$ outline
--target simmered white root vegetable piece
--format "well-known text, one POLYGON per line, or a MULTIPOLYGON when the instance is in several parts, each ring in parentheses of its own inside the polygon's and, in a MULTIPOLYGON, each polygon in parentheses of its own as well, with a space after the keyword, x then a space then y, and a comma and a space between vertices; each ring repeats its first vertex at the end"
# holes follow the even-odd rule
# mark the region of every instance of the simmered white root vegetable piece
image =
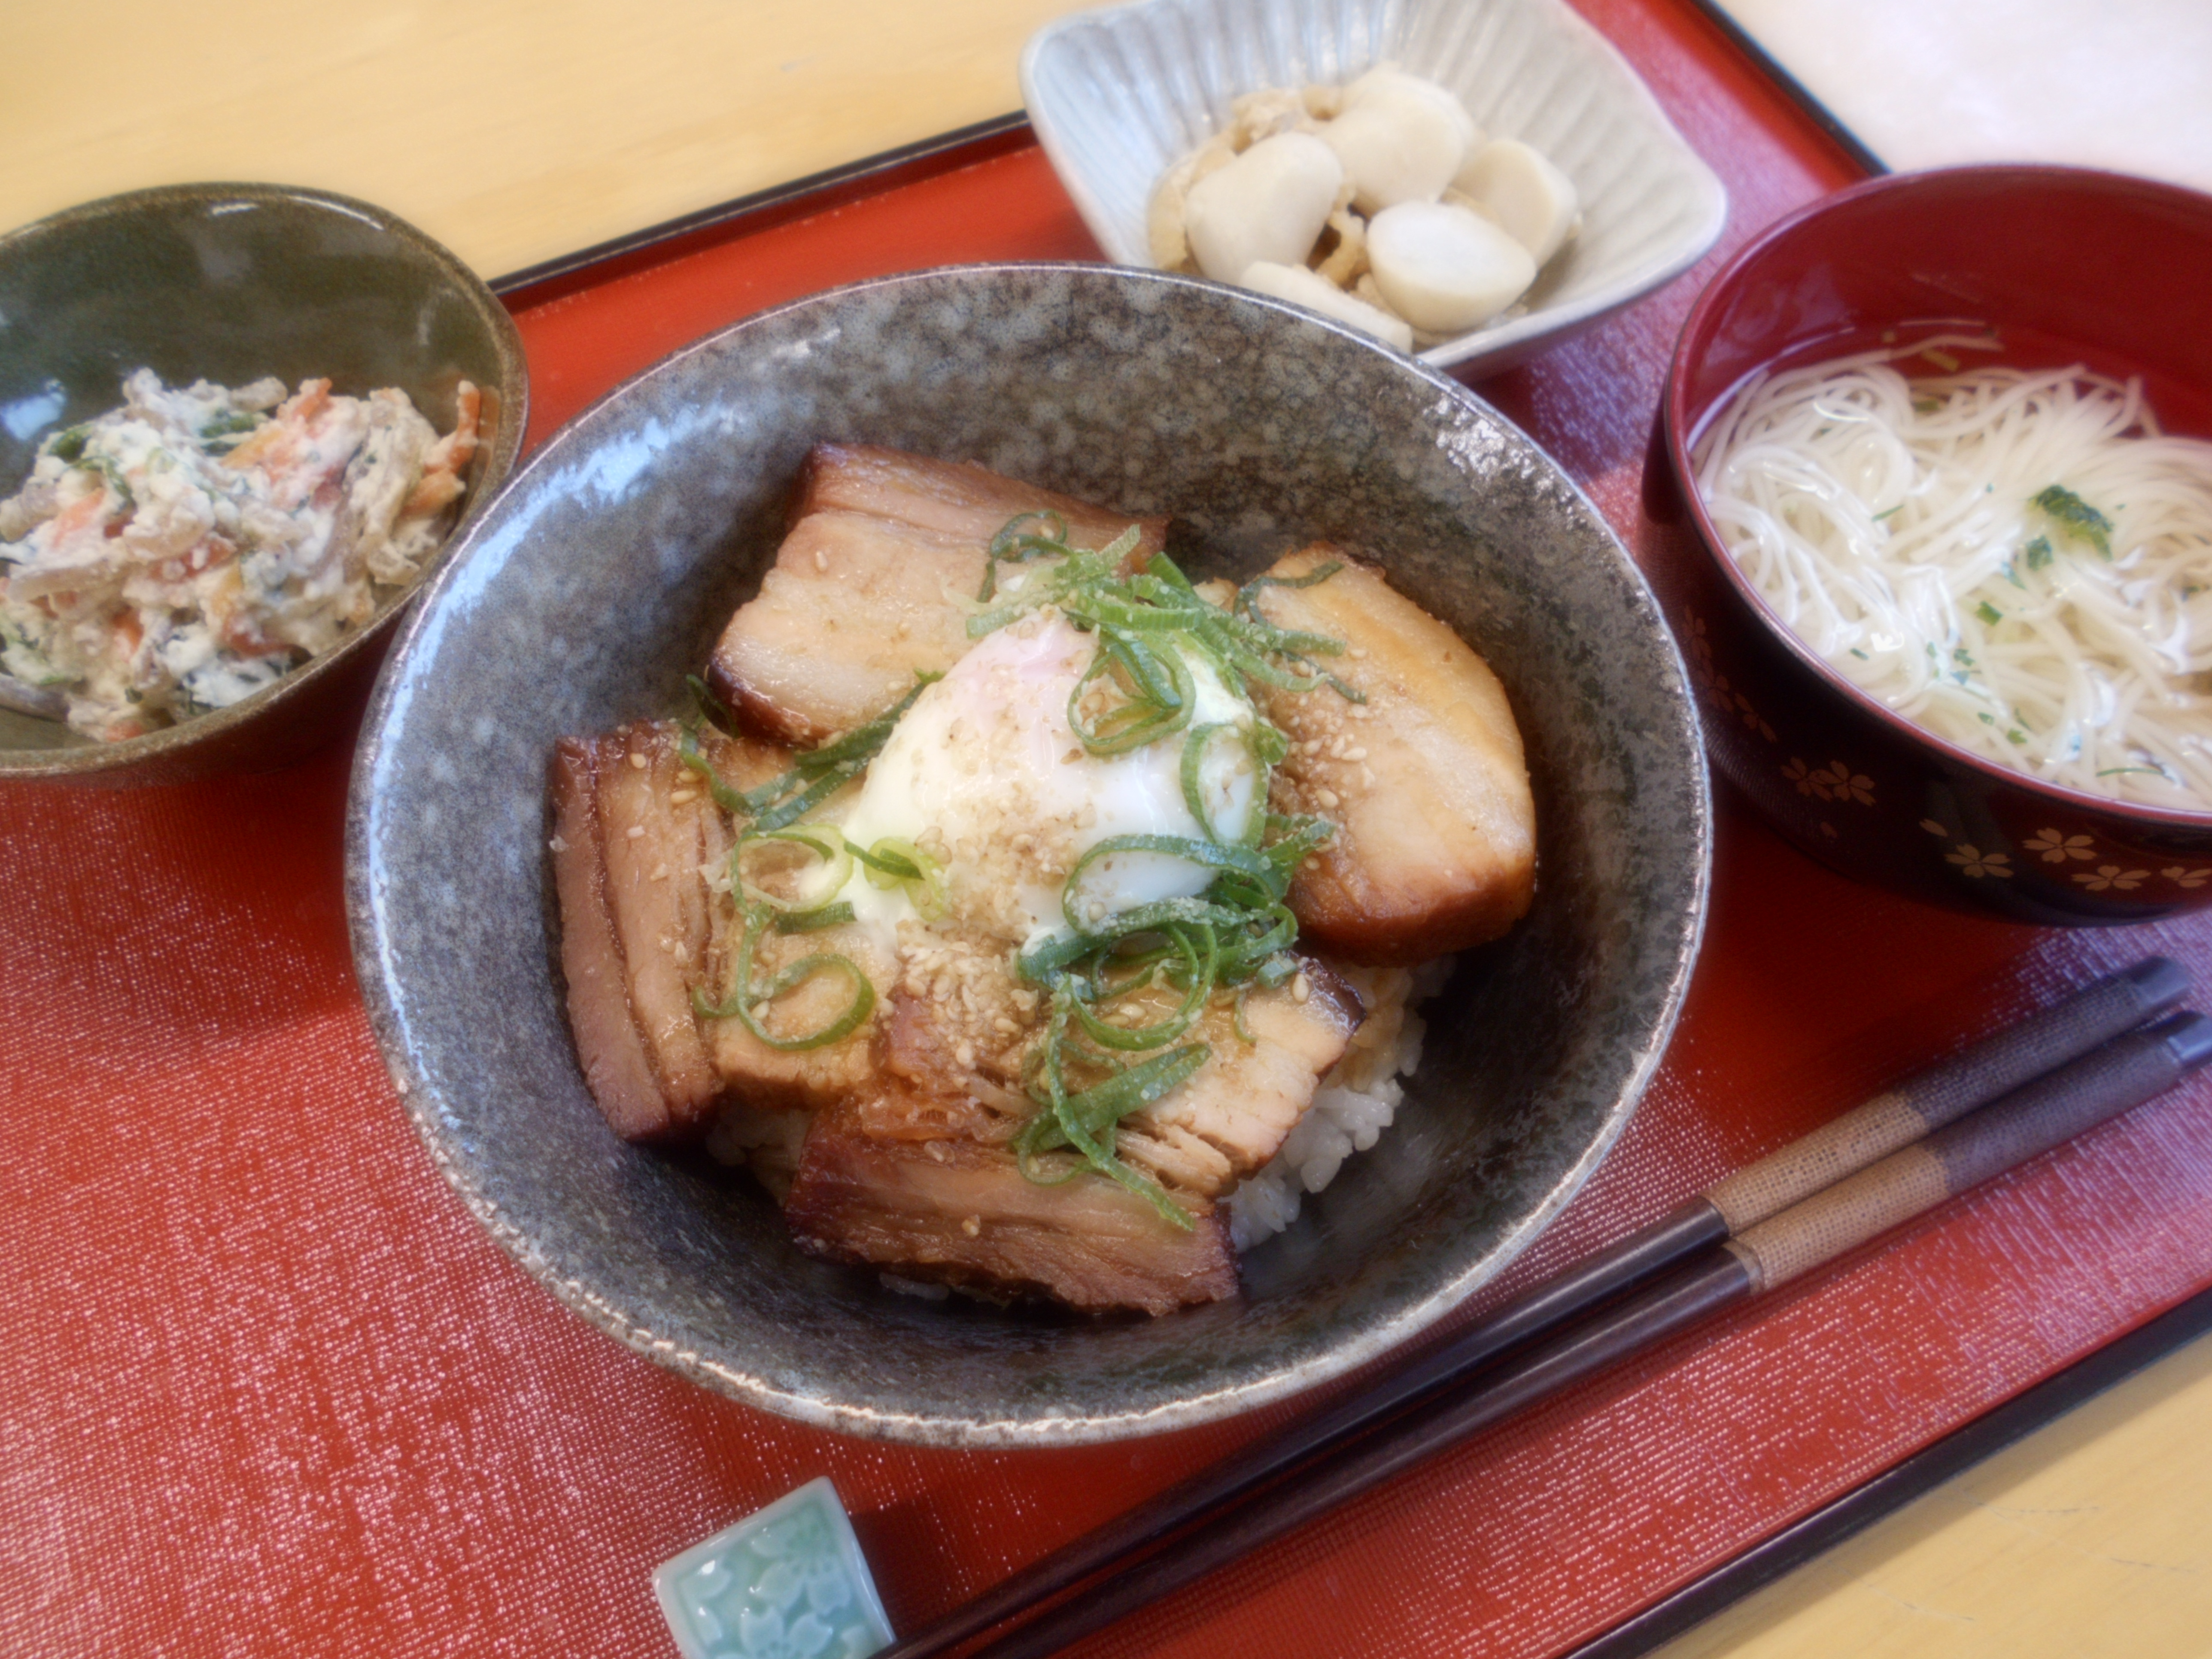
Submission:
POLYGON ((1413 334, 1410 325, 1339 288, 1321 275, 1304 266, 1256 262, 1244 271, 1238 284, 1248 289, 1301 305, 1359 329, 1404 352, 1413 350, 1413 334))
POLYGON ((1368 227, 1367 245, 1374 280, 1388 304, 1418 331, 1441 336, 1474 329, 1504 310, 1533 283, 1537 267, 1528 251, 1504 229, 1466 209, 1434 202, 1405 202, 1379 212, 1368 227))
POLYGON ((1270 88, 1236 100, 1234 121, 1163 174, 1147 209, 1147 243, 1162 269, 1187 270, 1311 307, 1403 349, 1485 327, 1523 293, 1577 226, 1578 196, 1570 179, 1530 147, 1516 140, 1489 143, 1468 108, 1444 86, 1384 64, 1341 88, 1270 88), (1251 187, 1264 173, 1279 187, 1301 139, 1317 141, 1340 160, 1340 184, 1326 212, 1320 204, 1326 173, 1300 173, 1299 214, 1283 214, 1251 187), (1378 240, 1376 228, 1390 214, 1399 215, 1378 240))
POLYGON ((1300 265, 1327 224, 1343 180, 1343 167, 1334 149, 1311 135, 1290 131, 1263 139, 1192 186, 1186 204, 1186 232, 1191 252, 1203 274, 1219 282, 1234 282, 1256 261, 1300 265))
POLYGON ((714 691, 754 729, 781 743, 811 746, 872 719, 908 691, 917 672, 943 672, 969 647, 965 622, 975 611, 991 539, 1018 514, 1050 511, 1062 516, 1073 545, 1099 550, 1134 524, 1141 532, 1130 566, 1138 568, 1164 544, 1165 520, 1120 514, 977 468, 868 446, 823 446, 809 457, 791 528, 757 596, 737 610, 718 644, 707 676, 714 691))
POLYGON ((1486 663, 1447 626, 1392 589, 1379 573, 1320 543, 1279 561, 1270 574, 1292 579, 1341 560, 1337 574, 1311 587, 1262 589, 1261 609, 1279 626, 1341 638, 1348 650, 1327 665, 1367 699, 1353 705, 1330 689, 1267 693, 1265 712, 1293 740, 1292 754, 1276 774, 1276 810, 1317 812, 1338 824, 1338 834, 1297 875, 1288 901, 1310 946, 1356 963, 1408 966, 1492 939, 1526 913, 1534 894, 1535 816, 1520 737, 1502 686, 1486 663))
POLYGON ((1470 154, 1484 143, 1484 133, 1459 98, 1438 82, 1407 72, 1392 64, 1383 64, 1366 71, 1343 88, 1339 112, 1376 102, 1424 101, 1442 112, 1451 124, 1458 135, 1462 150, 1470 154))
POLYGON ((1372 73, 1347 89, 1343 112, 1318 134, 1342 161, 1345 178, 1352 186, 1352 204, 1370 216, 1400 202, 1436 200, 1461 167, 1477 131, 1462 106, 1442 88, 1395 71, 1372 73))
POLYGON ((967 1285, 1001 1297, 1036 1290, 1090 1312, 1134 1308, 1153 1315, 1237 1295, 1237 1278, 1225 1223, 1214 1205, 1192 1200, 1189 1230, 1164 1224, 1149 1200, 1095 1176, 1054 1186, 1030 1181, 1009 1149, 960 1138, 921 1141, 865 1133, 852 1107, 839 1105, 818 1114, 807 1138, 785 1212, 799 1248, 836 1260, 884 1266, 907 1276, 967 1285))
POLYGON ((1498 222, 1528 250, 1539 269, 1558 252, 1574 228, 1579 208, 1578 195, 1571 181, 1550 161, 1531 147, 1516 140, 1497 140, 1472 153, 1455 179, 1454 187, 1495 216, 1498 222))

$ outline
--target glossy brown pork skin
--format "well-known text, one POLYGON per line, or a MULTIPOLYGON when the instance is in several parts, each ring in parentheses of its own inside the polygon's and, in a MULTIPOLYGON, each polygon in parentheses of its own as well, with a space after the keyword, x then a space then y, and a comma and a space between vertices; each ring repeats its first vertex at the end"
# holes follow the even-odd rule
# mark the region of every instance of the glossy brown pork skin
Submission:
POLYGON ((1086 1312, 1133 1309, 1154 1315, 1236 1295, 1238 1279, 1225 1223, 1212 1204, 1194 1204, 1188 1231, 1166 1224, 1146 1200, 1103 1178, 1087 1176, 1055 1187, 1028 1180, 1008 1147, 960 1138, 921 1141, 871 1135, 860 1129, 856 1108, 840 1105, 816 1115, 785 1210, 795 1241, 811 1254, 1004 1295, 1037 1291, 1086 1312))
MULTIPOLYGON (((611 1126, 628 1140, 674 1142, 702 1134, 726 1098, 774 1108, 816 1107, 864 1082, 872 1065, 868 1030, 821 1048, 785 1053, 763 1045, 736 1019, 701 1019, 693 1005, 694 990, 720 1002, 735 948, 730 904, 708 881, 723 868, 732 837, 702 778, 678 758, 678 725, 639 721, 598 738, 565 738, 556 746, 550 778, 555 823, 553 857, 569 1018, 587 1084, 611 1126)), ((755 787, 788 768, 788 750, 704 729, 698 735, 703 754, 724 781, 738 789, 755 787)), ((885 971, 859 928, 762 940, 757 951, 756 978, 773 973, 787 958, 825 950, 846 954, 877 978, 885 971)), ((816 1028, 834 1016, 851 991, 843 980, 824 975, 779 1004, 775 1024, 793 1030, 816 1028)))
POLYGON ((609 1123, 627 1139, 679 1139, 702 1128, 723 1091, 708 1060, 690 1001, 693 987, 701 982, 710 945, 709 910, 697 868, 711 854, 703 837, 720 832, 718 815, 692 799, 674 804, 674 749, 660 730, 641 724, 596 738, 563 738, 556 747, 551 770, 554 873, 562 915, 562 955, 571 1026, 587 1084, 609 1123))
POLYGON ((1328 688, 1297 693, 1254 686, 1267 714, 1293 740, 1293 750, 1274 777, 1276 810, 1316 813, 1336 823, 1339 833, 1297 872, 1288 897, 1305 943, 1348 962, 1407 967, 1493 939, 1526 914, 1534 896, 1536 847, 1534 809, 1518 730, 1498 677, 1451 629, 1391 588, 1380 573, 1324 543, 1282 558, 1268 574, 1295 580, 1332 562, 1341 568, 1309 588, 1263 587, 1257 602, 1272 623, 1343 640, 1347 652, 1325 659, 1326 667, 1365 696, 1353 705, 1328 688))
POLYGON ((1210 1048, 1210 1057, 1189 1079, 1163 1098, 1122 1120, 1118 1144, 1121 1156, 1179 1194, 1223 1198, 1272 1158, 1310 1105, 1320 1079, 1341 1059, 1364 1013, 1358 997, 1340 976, 1317 961, 1304 959, 1293 982, 1272 989, 1252 989, 1247 995, 1244 1022, 1254 1040, 1248 1043, 1236 1033, 1232 1009, 1224 1002, 1209 1008, 1188 1036, 1210 1048))
POLYGON ((1118 1150, 1127 1162, 1153 1177, 1194 1221, 1188 1231, 1164 1224, 1149 1202, 1103 1177, 1086 1174, 1061 1187, 1042 1187, 1024 1176, 1007 1144, 1033 1109, 1018 1090, 1024 1038, 1002 1038, 997 1054, 979 1049, 974 1029, 946 1012, 946 1001, 899 991, 884 1029, 876 1078, 846 1103, 817 1115, 786 1202, 795 1242, 811 1254, 1000 1293, 1039 1292, 1086 1312, 1133 1309, 1156 1314, 1236 1294, 1235 1258, 1216 1200, 1271 1158, 1310 1102, 1319 1079, 1341 1056, 1362 1012, 1352 988, 1319 963, 1307 963, 1295 988, 1255 993, 1247 1004, 1252 1044, 1236 1036, 1226 1006, 1211 1010, 1190 1035, 1213 1050, 1206 1065, 1164 1099, 1121 1121, 1118 1150))
POLYGON ((1125 567, 1138 569, 1164 545, 1165 519, 1121 515, 963 463, 941 461, 869 446, 821 445, 809 454, 785 539, 757 596, 738 610, 718 643, 708 672, 710 686, 752 729, 779 742, 809 746, 872 718, 908 690, 918 672, 943 672, 970 647, 965 623, 976 611, 991 540, 1015 516, 1048 510, 1062 515, 1073 546, 1100 550, 1134 524, 1140 537, 1125 567))

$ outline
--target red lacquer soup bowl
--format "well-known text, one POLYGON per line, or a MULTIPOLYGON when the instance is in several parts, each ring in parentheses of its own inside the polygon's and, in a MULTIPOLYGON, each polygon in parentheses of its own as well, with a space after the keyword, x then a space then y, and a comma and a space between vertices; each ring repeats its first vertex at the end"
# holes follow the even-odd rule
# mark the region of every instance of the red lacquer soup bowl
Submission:
POLYGON ((1850 684, 1777 617, 1727 552, 1694 485, 1691 447, 1748 375, 1967 325, 1994 331, 2004 344, 1996 360, 2027 368, 2082 365, 2121 378, 2137 374, 2166 430, 2212 438, 2212 197, 2144 179, 2081 169, 2007 165, 1882 178, 1833 196, 1778 224, 1740 255, 1703 295, 1686 321, 1671 365, 1646 474, 1646 510, 1657 529, 1650 575, 1692 671, 1712 764, 1794 845, 1842 873, 1929 902, 2063 926, 2124 923, 2212 903, 2212 812, 2130 805, 2045 782, 1972 755, 1919 727, 1850 684))

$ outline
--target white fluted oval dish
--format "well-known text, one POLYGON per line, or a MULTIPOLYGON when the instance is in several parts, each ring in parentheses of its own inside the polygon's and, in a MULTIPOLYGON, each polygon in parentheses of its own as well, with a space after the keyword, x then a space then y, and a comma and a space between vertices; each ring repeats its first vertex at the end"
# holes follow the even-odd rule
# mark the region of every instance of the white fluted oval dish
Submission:
POLYGON ((1391 62, 1450 88, 1489 136, 1526 141, 1569 174, 1583 202, 1583 227, 1515 308, 1488 325, 1420 351, 1422 362, 1486 374, 1501 370, 1603 319, 1680 274, 1715 243, 1726 220, 1725 188, 1672 125, 1627 61, 1562 0, 1140 0, 1054 21, 1030 40, 1019 68, 1024 102, 1042 147, 1092 234, 1115 263, 1151 267, 1146 210, 1157 182, 1170 167, 1229 123, 1233 99, 1261 88, 1345 82, 1376 64, 1391 62))

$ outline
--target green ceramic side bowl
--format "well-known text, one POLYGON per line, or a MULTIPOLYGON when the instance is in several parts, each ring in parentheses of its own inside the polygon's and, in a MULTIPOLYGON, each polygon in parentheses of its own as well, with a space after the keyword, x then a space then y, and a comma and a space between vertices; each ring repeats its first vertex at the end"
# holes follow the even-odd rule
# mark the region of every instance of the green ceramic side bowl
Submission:
MULTIPOLYGON (((463 513, 447 546, 479 516, 517 458, 527 411, 527 374, 518 331, 497 298, 451 252, 387 211, 344 197, 302 188, 221 183, 162 187, 96 200, 0 236, 0 498, 21 486, 45 434, 119 405, 122 377, 143 366, 173 384, 204 379, 234 386, 270 374, 289 384, 326 375, 340 394, 397 386, 443 432, 454 424, 457 384, 465 379, 483 390, 483 439, 469 471, 463 513)), ((0 709, 0 775, 121 785, 175 782, 227 771, 274 769, 306 754, 338 733, 361 707, 410 588, 387 596, 374 618, 344 644, 235 705, 139 738, 99 744, 54 722, 0 709)))

